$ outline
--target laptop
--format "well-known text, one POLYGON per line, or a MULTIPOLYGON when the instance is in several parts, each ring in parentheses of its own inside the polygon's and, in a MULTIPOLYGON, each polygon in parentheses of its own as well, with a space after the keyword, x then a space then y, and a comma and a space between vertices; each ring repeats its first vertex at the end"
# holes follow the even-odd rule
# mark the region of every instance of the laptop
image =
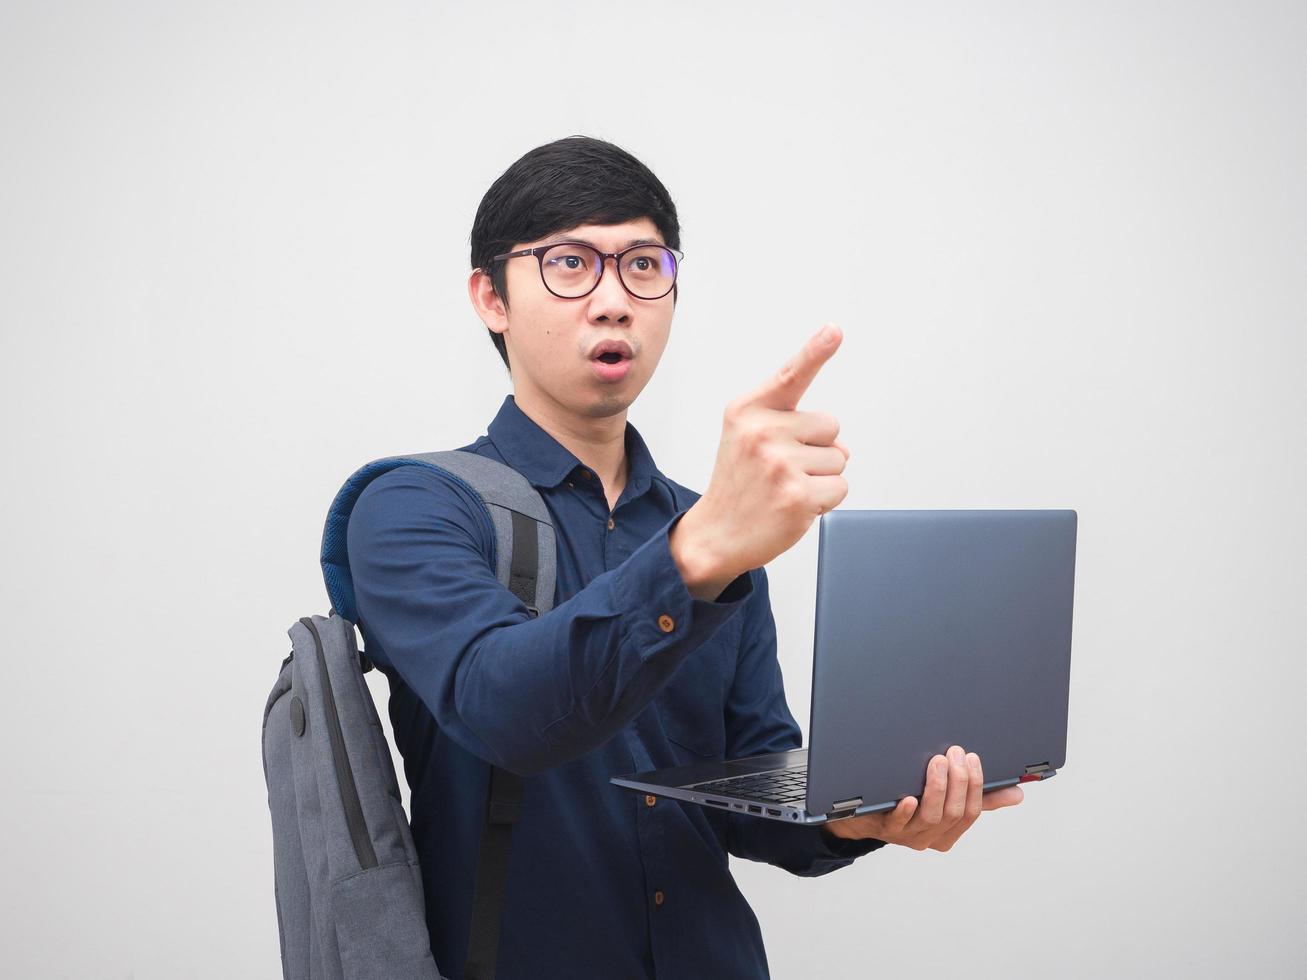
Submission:
POLYGON ((928 760, 956 743, 981 755, 986 789, 1050 778, 1065 765, 1077 513, 1073 510, 835 510, 820 517, 809 747, 747 758, 708 762, 612 777, 617 786, 756 817, 810 825, 893 808, 905 795, 922 796, 928 760))

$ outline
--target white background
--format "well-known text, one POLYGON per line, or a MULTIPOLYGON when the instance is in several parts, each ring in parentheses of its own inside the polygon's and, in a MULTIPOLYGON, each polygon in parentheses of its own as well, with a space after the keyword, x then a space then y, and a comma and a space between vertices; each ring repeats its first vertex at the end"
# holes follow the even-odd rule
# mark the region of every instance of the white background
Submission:
MULTIPOLYGON (((528 148, 576 132, 612 140, 636 154, 664 180, 681 212, 686 261, 669 350, 631 416, 669 476, 705 488, 727 399, 758 384, 827 319, 843 325, 847 340, 802 404, 836 413, 851 451, 847 508, 1073 507, 1080 513, 1068 767, 1016 809, 987 815, 949 855, 889 848, 830 876, 805 881, 765 865, 731 862, 761 920, 774 976, 1303 976, 1304 970, 1303 600, 1307 206, 1307 13, 1294 3, 622 4, 4 3, 0 8, 0 405, 3 411, 0 594, 5 625, 4 804, 0 811, 0 945, 6 978, 279 977, 269 824, 258 720, 296 617, 327 610, 316 555, 328 501, 354 467, 382 455, 458 447, 485 431, 510 382, 464 292, 472 215, 489 183, 528 148), (763 256, 782 256, 786 277, 763 272, 763 256)), ((769 569, 790 705, 807 728, 817 526, 769 569)))

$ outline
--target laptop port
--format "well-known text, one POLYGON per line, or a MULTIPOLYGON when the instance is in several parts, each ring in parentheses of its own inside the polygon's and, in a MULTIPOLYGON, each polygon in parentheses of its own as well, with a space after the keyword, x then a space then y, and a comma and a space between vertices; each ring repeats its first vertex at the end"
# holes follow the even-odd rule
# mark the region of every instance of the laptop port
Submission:
POLYGON ((710 798, 705 798, 705 800, 708 804, 729 809, 729 805, 727 802, 710 798))
POLYGON ((770 806, 767 810, 767 814, 771 816, 780 817, 782 814, 780 809, 770 808, 770 806))
POLYGON ((748 808, 749 812, 756 814, 762 814, 762 807, 755 805, 749 805, 748 808))

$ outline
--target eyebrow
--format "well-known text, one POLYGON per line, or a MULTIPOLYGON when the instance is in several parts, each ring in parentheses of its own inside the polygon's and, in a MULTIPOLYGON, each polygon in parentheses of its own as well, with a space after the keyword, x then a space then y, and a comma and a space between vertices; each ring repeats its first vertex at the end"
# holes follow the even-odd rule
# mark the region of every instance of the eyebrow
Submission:
MULTIPOLYGON (((575 242, 588 245, 598 251, 604 251, 597 244, 584 238, 565 235, 558 235, 546 240, 542 245, 550 245, 565 242, 575 242)), ((662 242, 648 238, 630 239, 622 248, 627 248, 637 245, 665 245, 662 242)))

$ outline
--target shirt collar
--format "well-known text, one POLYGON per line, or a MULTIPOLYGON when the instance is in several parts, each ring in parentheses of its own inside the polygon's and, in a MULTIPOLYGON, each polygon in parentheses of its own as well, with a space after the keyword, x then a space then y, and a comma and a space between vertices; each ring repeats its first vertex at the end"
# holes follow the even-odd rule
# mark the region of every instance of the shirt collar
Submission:
MULTIPOLYGON (((578 458, 522 411, 511 394, 505 398, 499 411, 488 427, 489 436, 505 461, 535 486, 541 488, 554 488, 583 464, 578 458)), ((660 474, 644 441, 633 425, 628 420, 625 432, 625 447, 628 465, 627 489, 623 494, 633 499, 648 490, 653 477, 660 474)))

